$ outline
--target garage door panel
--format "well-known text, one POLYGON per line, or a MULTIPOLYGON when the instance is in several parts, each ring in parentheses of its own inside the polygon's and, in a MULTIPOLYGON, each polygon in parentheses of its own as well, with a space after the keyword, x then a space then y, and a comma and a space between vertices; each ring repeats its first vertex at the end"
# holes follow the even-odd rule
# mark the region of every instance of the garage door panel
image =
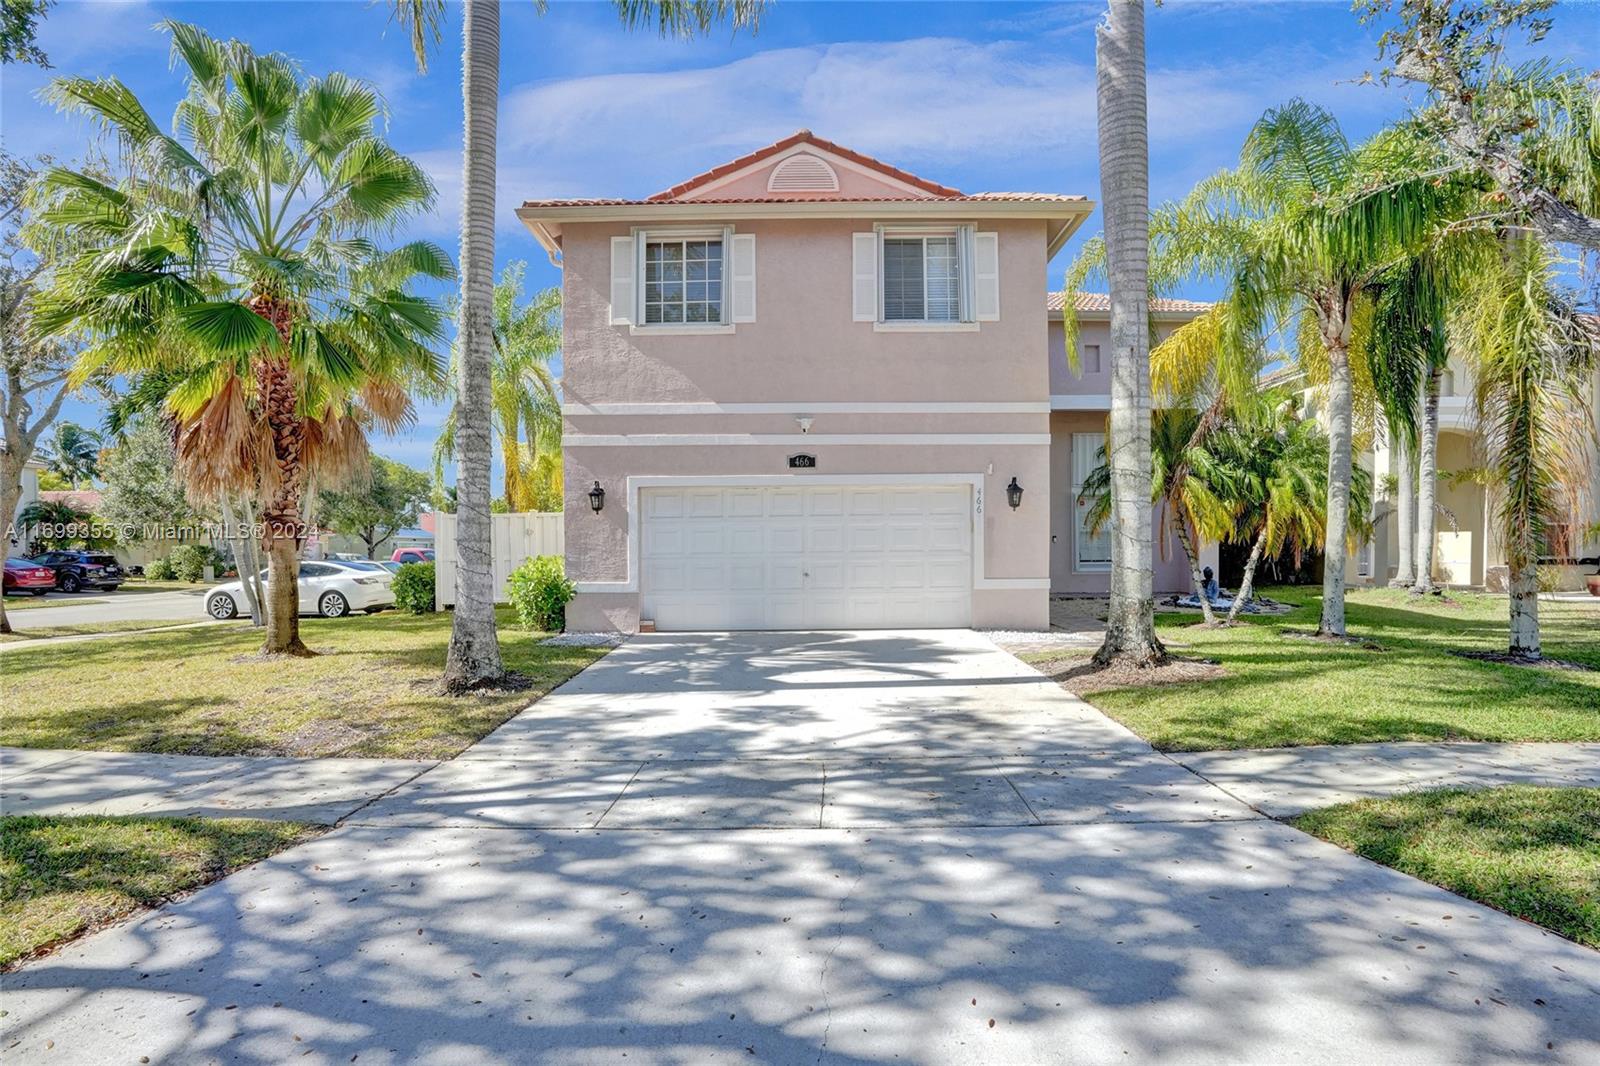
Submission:
POLYGON ((772 629, 964 626, 970 623, 972 571, 970 489, 964 486, 855 486, 801 485, 778 487, 644 489, 641 495, 641 612, 661 629, 772 629))

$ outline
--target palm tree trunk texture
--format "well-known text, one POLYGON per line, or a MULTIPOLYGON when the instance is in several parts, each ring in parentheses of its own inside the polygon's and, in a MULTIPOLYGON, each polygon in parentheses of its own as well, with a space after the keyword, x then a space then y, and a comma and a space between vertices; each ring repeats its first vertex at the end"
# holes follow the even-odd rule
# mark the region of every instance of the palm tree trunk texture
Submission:
POLYGON ((1538 615, 1538 576, 1536 562, 1531 553, 1518 558, 1513 557, 1510 567, 1509 582, 1509 654, 1528 659, 1542 658, 1540 626, 1538 615))
POLYGON ((1225 620, 1225 624, 1231 624, 1235 622, 1243 607, 1253 595, 1253 588, 1256 571, 1262 556, 1267 535, 1266 525, 1264 524, 1255 539, 1245 565, 1239 589, 1236 591, 1233 603, 1225 620))
POLYGON ((1324 339, 1329 365, 1328 408, 1329 468, 1324 549, 1324 570, 1322 607, 1318 635, 1342 637, 1346 635, 1345 579, 1352 469, 1353 412, 1352 381, 1348 347, 1349 318, 1347 302, 1340 302, 1338 306, 1325 309, 1324 339))
POLYGON ((463 13, 463 73, 464 131, 461 231, 461 298, 457 341, 460 353, 456 398, 457 457, 456 600, 444 677, 450 687, 468 688, 495 681, 505 674, 495 626, 490 514, 493 411, 492 404, 494 245, 496 174, 496 141, 500 40, 500 0, 466 0, 463 13))
POLYGON ((1097 30, 1097 101, 1099 149, 1111 308, 1111 404, 1108 458, 1111 476, 1113 551, 1107 633, 1094 661, 1103 665, 1117 660, 1152 666, 1166 657, 1154 629, 1151 474, 1151 398, 1149 368, 1148 296, 1149 164, 1143 0, 1110 0, 1106 18, 1097 30))
POLYGON ((1175 524, 1178 540, 1187 560, 1195 593, 1199 601, 1204 623, 1209 626, 1214 626, 1217 620, 1204 586, 1204 580, 1192 529, 1188 521, 1176 511, 1175 504, 1169 499, 1168 506, 1174 508, 1174 513, 1177 517, 1175 524))
POLYGON ((1441 372, 1436 368, 1429 371, 1425 387, 1421 425, 1419 431, 1417 486, 1417 529, 1415 579, 1411 591, 1417 595, 1436 591, 1433 580, 1437 516, 1436 510, 1438 418, 1441 372))
POLYGON ((502 415, 499 435, 504 469, 505 485, 504 497, 508 511, 521 511, 527 509, 523 473, 522 453, 518 422, 515 417, 502 415))
MULTIPOLYGON (((256 365, 257 391, 272 436, 277 479, 262 513, 263 537, 269 573, 266 595, 266 633, 262 651, 266 654, 312 655, 299 636, 298 556, 306 530, 301 507, 306 478, 302 456, 304 432, 296 386, 285 359, 273 357, 261 360, 256 365)), ((273 324, 285 346, 291 341, 293 308, 265 294, 251 299, 250 308, 273 324)))
POLYGON ((1404 435, 1396 435, 1395 452, 1398 467, 1396 516, 1398 537, 1397 575, 1388 583, 1391 588, 1409 588, 1416 582, 1416 547, 1415 542, 1417 499, 1412 451, 1404 435))

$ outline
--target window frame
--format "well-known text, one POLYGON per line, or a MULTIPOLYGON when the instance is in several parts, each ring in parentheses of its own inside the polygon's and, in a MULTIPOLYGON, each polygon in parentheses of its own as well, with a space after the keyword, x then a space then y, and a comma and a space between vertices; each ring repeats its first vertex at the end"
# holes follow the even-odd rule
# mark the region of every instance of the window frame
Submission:
POLYGON ((976 332, 979 324, 975 316, 976 297, 973 291, 975 262, 974 245, 975 226, 971 224, 945 225, 879 225, 874 226, 877 249, 877 313, 873 330, 883 332, 976 332), (886 319, 887 285, 887 241, 921 239, 923 246, 923 312, 927 313, 927 243, 928 238, 950 238, 954 240, 957 296, 957 310, 955 319, 886 319))
POLYGON ((728 334, 736 331, 731 316, 731 249, 733 227, 702 227, 634 227, 631 232, 634 242, 634 308, 630 327, 632 332, 689 335, 728 334), (716 321, 671 323, 646 323, 646 264, 649 243, 674 243, 685 244, 699 240, 720 242, 721 255, 718 308, 719 317, 716 321))
POLYGON ((1088 508, 1077 503, 1083 486, 1078 474, 1078 459, 1080 442, 1088 438, 1099 438, 1099 448, 1104 448, 1108 438, 1106 433, 1098 431, 1073 431, 1070 436, 1071 492, 1069 500, 1073 521, 1072 567, 1073 573, 1111 573, 1112 561, 1109 555, 1105 561, 1083 561, 1083 548, 1089 538, 1083 518, 1088 508))

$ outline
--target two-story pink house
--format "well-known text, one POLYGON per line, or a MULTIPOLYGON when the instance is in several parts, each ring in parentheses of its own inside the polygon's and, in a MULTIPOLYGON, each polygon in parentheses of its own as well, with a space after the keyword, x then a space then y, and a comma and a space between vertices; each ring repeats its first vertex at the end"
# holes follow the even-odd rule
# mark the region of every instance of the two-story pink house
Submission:
MULTIPOLYGON (((967 626, 1044 628, 1051 593, 1098 592, 1107 588, 1108 539, 1087 536, 1072 500, 1105 430, 1104 312, 1084 306, 1084 374, 1070 376, 1061 346, 1060 309, 1047 303, 1047 263, 1094 208, 1085 197, 1037 193, 965 193, 915 176, 802 131, 645 199, 528 201, 518 215, 564 271, 565 540, 568 572, 579 588, 567 616, 572 629, 779 629, 967 626)), ((1166 566, 1160 585, 1182 587, 1182 562, 1166 566)), ((1174 321, 1193 315, 1195 305, 1166 312, 1174 321)))

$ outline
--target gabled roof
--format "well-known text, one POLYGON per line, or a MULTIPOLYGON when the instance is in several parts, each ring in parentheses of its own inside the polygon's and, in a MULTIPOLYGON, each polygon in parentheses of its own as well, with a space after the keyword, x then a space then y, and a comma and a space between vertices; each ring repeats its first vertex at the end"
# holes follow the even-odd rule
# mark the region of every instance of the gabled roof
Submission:
MULTIPOLYGON (((1180 315, 1195 316, 1210 310, 1213 304, 1208 302, 1174 298, 1158 297, 1150 300, 1150 308, 1153 313, 1167 315, 1180 315)), ((1076 314, 1105 315, 1110 313, 1110 296, 1104 293, 1076 292, 1073 297, 1076 314)), ((1054 291, 1047 294, 1047 311, 1056 314, 1062 312, 1064 304, 1064 292, 1054 291)))
POLYGON ((715 167, 643 199, 599 197, 526 200, 516 213, 557 263, 564 224, 593 222, 647 224, 655 220, 717 222, 725 223, 766 218, 823 218, 874 221, 938 219, 973 220, 1042 220, 1048 223, 1047 248, 1052 255, 1095 208, 1085 196, 1031 192, 980 192, 971 194, 921 177, 803 130, 715 167))
POLYGON ((877 172, 898 182, 913 186, 937 197, 961 197, 959 190, 929 181, 874 158, 816 136, 808 129, 803 128, 785 138, 694 176, 676 185, 648 197, 649 202, 677 200, 696 189, 729 175, 736 173, 802 144, 809 145, 877 172))

